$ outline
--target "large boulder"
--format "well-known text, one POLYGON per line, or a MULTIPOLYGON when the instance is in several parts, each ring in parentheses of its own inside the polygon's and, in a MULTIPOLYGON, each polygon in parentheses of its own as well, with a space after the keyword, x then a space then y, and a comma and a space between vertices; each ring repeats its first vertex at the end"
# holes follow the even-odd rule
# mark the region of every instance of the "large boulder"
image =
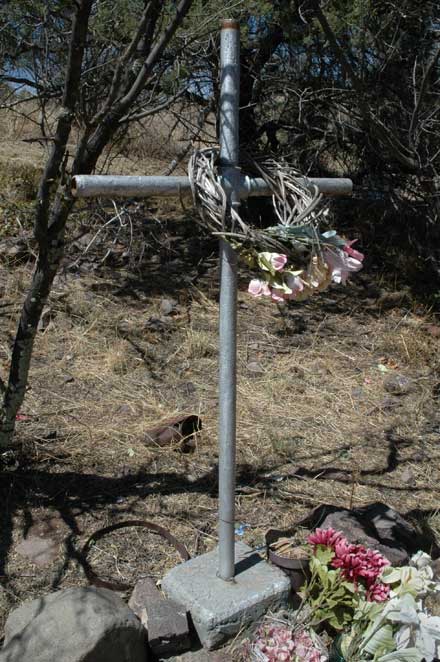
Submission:
POLYGON ((145 631, 139 620, 116 593, 104 588, 72 588, 61 591, 24 603, 10 614, 6 622, 4 646, 0 653, 0 662, 147 662, 147 652, 145 631))
POLYGON ((319 525, 322 528, 333 528, 342 532, 351 543, 358 543, 377 550, 382 554, 394 565, 403 565, 408 562, 411 554, 419 549, 421 541, 416 529, 391 507, 381 503, 377 503, 351 510, 340 508, 336 508, 324 517, 319 525))

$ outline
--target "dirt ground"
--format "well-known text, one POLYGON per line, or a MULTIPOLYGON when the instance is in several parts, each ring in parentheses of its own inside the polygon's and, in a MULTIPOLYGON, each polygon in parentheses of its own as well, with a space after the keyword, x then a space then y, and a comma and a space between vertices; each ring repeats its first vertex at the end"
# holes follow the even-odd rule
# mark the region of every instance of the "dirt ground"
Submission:
MULTIPOLYGON (((190 214, 171 204, 159 213, 153 203, 142 211, 142 242, 127 251, 128 223, 124 237, 102 232, 92 241, 99 225, 72 236, 68 256, 54 288, 35 347, 28 393, 17 426, 17 453, 4 453, 1 471, 0 620, 21 601, 61 588, 88 584, 78 558, 83 544, 96 529, 128 519, 146 519, 169 529, 195 556, 216 545, 217 489, 217 369, 218 279, 216 244, 201 237, 190 214), (179 414, 198 414, 204 426, 191 452, 182 452, 178 445, 162 447, 148 441, 147 431, 163 420, 179 414), (36 539, 41 553, 35 564, 36 539)), ((238 314, 237 537, 255 547, 263 546, 266 529, 288 527, 323 502, 350 508, 381 500, 400 511, 425 531, 427 548, 440 533, 438 504, 440 443, 440 325, 434 314, 369 274, 367 261, 365 272, 357 275, 347 287, 336 287, 310 301, 280 309, 270 302, 250 299, 245 290, 249 275, 241 273, 238 314)), ((179 560, 177 553, 161 539, 143 529, 123 529, 98 540, 89 553, 89 562, 102 578, 132 583, 144 575, 158 579, 179 560)), ((17 318, 32 269, 32 253, 13 263, 4 260, 0 266, 0 374, 5 377, 17 318)))

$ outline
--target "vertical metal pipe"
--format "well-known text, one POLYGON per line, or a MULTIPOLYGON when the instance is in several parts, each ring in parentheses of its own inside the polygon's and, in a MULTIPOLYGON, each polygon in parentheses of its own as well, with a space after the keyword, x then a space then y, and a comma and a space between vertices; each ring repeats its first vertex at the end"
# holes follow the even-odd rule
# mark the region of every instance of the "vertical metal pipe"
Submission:
MULTIPOLYGON (((219 355, 219 541, 219 559, 218 576, 227 581, 234 578, 235 502, 236 430, 236 328, 237 306, 237 257, 231 246, 221 239, 220 244, 220 265, 221 273, 220 296, 219 355)), ((239 156, 239 95, 240 73, 239 63, 240 47, 240 34, 238 21, 230 20, 223 20, 221 26, 221 84, 219 125, 220 159, 222 182, 228 196, 228 204, 234 207, 239 205, 240 172, 238 168, 239 156)))

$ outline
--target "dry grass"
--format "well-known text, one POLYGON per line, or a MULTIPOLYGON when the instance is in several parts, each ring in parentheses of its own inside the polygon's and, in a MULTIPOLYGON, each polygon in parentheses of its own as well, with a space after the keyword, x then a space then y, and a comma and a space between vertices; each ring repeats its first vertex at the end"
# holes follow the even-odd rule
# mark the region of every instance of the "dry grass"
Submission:
MULTIPOLYGON (((4 612, 25 596, 37 595, 51 586, 64 587, 84 581, 80 570, 64 557, 36 575, 32 564, 13 550, 22 535, 24 515, 35 521, 49 514, 68 511, 76 523, 75 544, 80 545, 94 529, 125 518, 150 519, 173 530, 195 555, 216 545, 217 369, 218 306, 211 294, 212 282, 201 283, 187 303, 159 331, 145 322, 160 310, 160 294, 132 304, 117 295, 118 285, 107 278, 90 277, 58 281, 51 298, 51 322, 37 339, 30 384, 23 411, 30 419, 17 424, 27 459, 30 484, 21 482, 15 505, 9 504, 14 530, 6 568, 11 597, 4 612), (199 413, 204 426, 193 454, 182 455, 176 448, 153 448, 145 444, 145 430, 178 413, 199 413)), ((240 296, 238 335, 238 442, 237 521, 247 524, 244 541, 260 547, 266 528, 289 526, 322 502, 348 507, 382 500, 404 513, 422 513, 437 537, 439 532, 437 507, 439 442, 432 388, 437 378, 431 367, 440 355, 437 341, 426 333, 426 320, 406 311, 395 310, 380 318, 349 312, 350 299, 336 312, 326 312, 323 301, 300 306, 283 322, 273 305, 240 296), (384 388, 387 377, 395 373, 408 375, 414 387, 409 395, 391 397, 384 388), (389 366, 384 374, 378 366, 389 366), (257 362, 259 370, 250 369, 257 362)), ((158 578, 177 561, 174 553, 146 532, 108 535, 91 553, 92 563, 103 576, 129 580, 145 574, 158 578)), ((3 274, 5 297, 18 303, 25 289, 29 266, 3 274)), ((1 319, 0 367, 4 376, 9 356, 7 333, 14 334, 17 308, 1 319)))
MULTIPOLYGON (((293 468, 300 466, 312 473, 333 466, 336 473, 347 472, 347 480, 332 481, 332 497, 347 505, 353 468, 361 467, 365 477, 356 492, 355 503, 370 500, 379 487, 371 476, 385 467, 389 448, 382 435, 385 428, 416 443, 432 401, 430 367, 439 349, 424 330, 423 321, 400 311, 364 323, 347 315, 335 321, 318 313, 306 333, 283 337, 273 308, 263 303, 254 303, 242 298, 248 308, 240 312, 238 354, 239 376, 238 386, 239 462, 253 467, 255 471, 288 462, 293 468), (412 395, 391 399, 384 390, 384 381, 393 371, 409 375, 415 381, 412 395), (262 368, 256 375, 246 367, 256 361, 262 368), (385 363, 388 371, 384 374, 378 368, 385 363)), ((198 394, 190 405, 203 415, 205 429, 200 459, 216 448, 216 401, 217 305, 192 301, 190 325, 185 315, 171 322, 172 334, 169 338, 145 327, 146 309, 128 308, 113 296, 94 293, 86 280, 67 286, 67 291, 54 291, 51 324, 38 338, 31 378, 34 387, 27 397, 25 412, 58 430, 70 458, 85 468, 99 447, 99 461, 125 459, 129 446, 141 463, 152 454, 143 444, 142 431, 159 420, 179 411, 185 398, 179 392, 180 384, 191 380, 198 394)), ((309 503, 322 501, 322 491, 313 496, 316 477, 299 483, 309 503)), ((417 496, 417 504, 433 505, 430 492, 417 496)), ((23 291, 23 279, 17 278, 14 287, 7 285, 8 292, 23 291)), ((381 487, 386 495, 390 493, 389 479, 381 487)), ((404 458, 407 454, 404 448, 399 453, 404 458)), ((158 308, 153 301, 151 313, 158 308)), ((419 475, 428 477, 424 468, 419 475)))

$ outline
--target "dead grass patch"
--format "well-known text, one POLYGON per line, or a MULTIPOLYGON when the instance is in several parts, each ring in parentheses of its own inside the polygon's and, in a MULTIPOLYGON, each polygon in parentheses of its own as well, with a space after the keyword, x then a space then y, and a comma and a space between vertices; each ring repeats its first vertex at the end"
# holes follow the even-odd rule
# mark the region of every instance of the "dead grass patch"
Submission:
MULTIPOLYGON (((142 301, 120 297, 118 286, 107 279, 90 276, 57 281, 50 306, 54 310, 51 324, 37 336, 30 385, 22 412, 31 418, 18 424, 18 438, 22 441, 30 467, 26 480, 15 491, 14 537, 22 530, 26 511, 36 518, 48 510, 66 513, 77 528, 73 538, 79 546, 94 529, 127 518, 151 519, 167 527, 186 543, 191 554, 206 552, 216 544, 217 384, 218 308, 210 279, 203 282, 160 327, 145 323, 160 311, 161 294, 145 296, 142 301), (154 448, 145 444, 145 431, 162 420, 181 413, 195 413, 202 417, 203 427, 193 454, 181 454, 177 448, 154 448)), ((439 357, 439 345, 425 333, 425 320, 400 309, 377 318, 358 311, 350 315, 350 302, 335 310, 339 294, 330 294, 331 313, 321 300, 290 309, 283 323, 276 308, 265 302, 255 302, 239 293, 238 354, 237 522, 248 525, 242 540, 260 547, 267 527, 287 527, 323 502, 348 507, 382 500, 404 513, 429 513, 429 525, 438 537, 437 501, 440 422, 432 389, 438 380, 432 367, 439 357), (410 394, 396 397, 385 390, 386 377, 401 372, 414 382, 410 394), (248 368, 250 362, 262 367, 257 373, 248 368)), ((151 536, 133 537, 128 549, 115 537, 94 549, 94 562, 107 577, 159 576, 176 561, 151 536)), ((30 565, 12 551, 7 558, 8 585, 19 600, 49 589, 54 568, 45 569, 38 580, 30 565)), ((29 266, 3 275, 1 285, 18 305, 31 271, 29 266)), ((0 362, 5 370, 16 322, 16 309, 1 319, 0 362)), ((56 588, 84 581, 81 571, 69 562, 59 574, 56 588)))

